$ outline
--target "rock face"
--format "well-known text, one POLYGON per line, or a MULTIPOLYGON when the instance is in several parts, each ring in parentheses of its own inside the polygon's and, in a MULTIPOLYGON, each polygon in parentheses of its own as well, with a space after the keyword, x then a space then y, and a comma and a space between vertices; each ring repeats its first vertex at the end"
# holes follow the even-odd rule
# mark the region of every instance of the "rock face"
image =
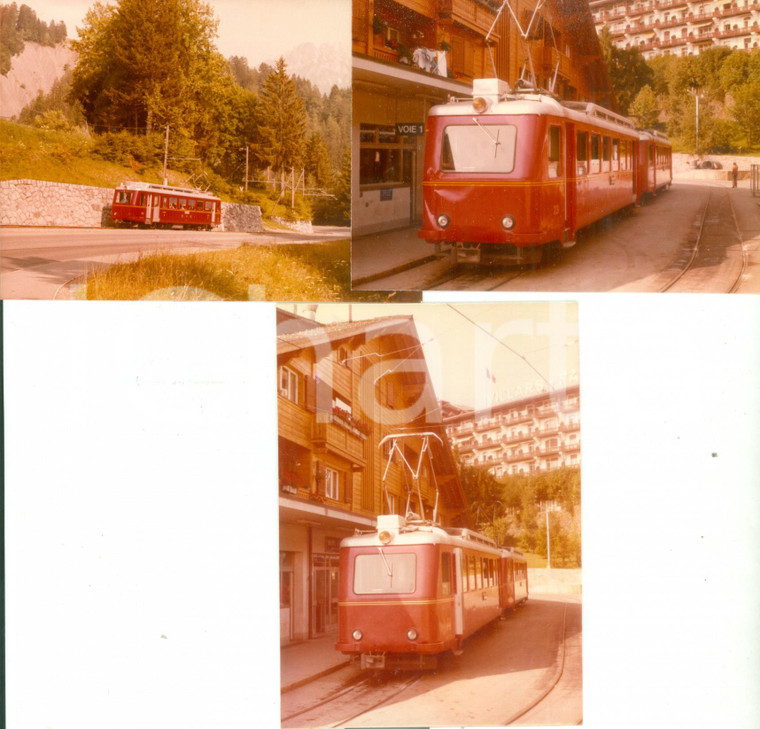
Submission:
MULTIPOLYGON (((110 225, 111 204, 113 197, 113 188, 104 188, 27 179, 0 181, 0 225, 11 226, 102 227, 110 225)), ((262 232, 263 228, 260 208, 256 206, 233 204, 222 202, 222 226, 218 229, 227 231, 262 232)))
POLYGON ((52 87, 55 81, 62 76, 67 66, 73 67, 76 60, 76 54, 65 42, 52 47, 26 41, 22 53, 12 58, 12 67, 6 76, 0 75, 0 116, 7 118, 17 116, 24 107, 36 98, 39 92, 47 93, 52 87))

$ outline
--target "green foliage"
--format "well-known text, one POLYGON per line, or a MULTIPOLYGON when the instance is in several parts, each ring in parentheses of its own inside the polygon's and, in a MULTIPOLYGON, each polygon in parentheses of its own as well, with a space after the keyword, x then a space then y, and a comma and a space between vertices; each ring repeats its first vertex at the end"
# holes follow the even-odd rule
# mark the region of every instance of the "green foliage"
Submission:
POLYGON ((637 125, 643 128, 652 129, 658 125, 660 111, 657 99, 651 87, 647 83, 639 92, 634 100, 631 104, 628 111, 629 116, 635 118, 637 125))
POLYGON ((754 76, 754 80, 743 83, 735 87, 731 112, 736 124, 745 136, 749 147, 754 147, 760 143, 760 74, 754 76))
MULTIPOLYGON (((350 147, 351 90, 334 88, 326 95, 307 81, 288 75, 282 58, 274 68, 265 64, 251 70, 244 58, 233 57, 226 61, 214 47, 217 23, 210 6, 200 0, 116 0, 115 5, 97 1, 89 9, 73 47, 79 56, 75 68, 57 81, 49 93, 40 95, 19 114, 20 120, 52 131, 86 127, 91 137, 90 149, 95 165, 106 161, 127 169, 127 179, 154 174, 162 168, 165 133, 168 127, 168 178, 182 175, 181 184, 200 184, 226 197, 243 198, 246 176, 246 147, 249 151, 248 188, 262 205, 262 211, 291 219, 309 218, 318 207, 324 220, 348 223, 351 211, 344 192, 350 191, 350 176, 345 179, 344 154, 350 147), (290 184, 305 169, 305 186, 329 191, 332 196, 318 199, 291 195, 290 184), (256 180, 272 179, 271 171, 271 167, 281 184, 256 189, 256 180)), ((60 148, 58 158, 79 163, 77 153, 60 148)), ((42 179, 60 179, 58 170, 44 171, 42 179)), ((124 180, 123 171, 113 183, 124 180)))
POLYGON ((36 98, 25 107, 18 115, 18 121, 28 124, 35 123, 36 117, 51 111, 60 112, 66 119, 70 127, 84 126, 85 121, 79 105, 70 103, 69 98, 71 83, 71 71, 67 70, 62 77, 56 80, 48 93, 39 92, 36 98))
POLYGON ((581 559, 580 518, 580 469, 567 467, 528 475, 512 475, 497 479, 485 467, 460 464, 459 472, 468 505, 471 522, 480 531, 506 546, 516 546, 524 551, 546 556, 546 516, 542 508, 549 501, 560 509, 549 513, 550 527, 552 566, 580 567, 581 559))
POLYGON ((628 49, 621 49, 613 44, 609 31, 605 26, 599 34, 599 39, 603 57, 606 61, 610 78, 621 113, 627 114, 631 104, 643 87, 652 84, 654 73, 645 61, 638 48, 628 49))
POLYGON ((305 147, 304 136, 306 129, 306 114, 304 102, 297 94, 295 80, 287 74, 285 61, 281 57, 277 63, 275 71, 267 76, 260 94, 260 111, 258 133, 258 138, 254 146, 258 159, 282 174, 293 167, 300 167, 304 158, 305 147))
POLYGON ((751 52, 714 46, 695 56, 662 56, 653 58, 649 63, 654 75, 652 87, 666 121, 666 131, 673 141, 676 149, 700 153, 723 153, 756 148, 760 145, 760 115, 757 104, 758 82, 760 75, 760 48, 751 52), (699 96, 699 132, 697 135, 697 96, 699 96))

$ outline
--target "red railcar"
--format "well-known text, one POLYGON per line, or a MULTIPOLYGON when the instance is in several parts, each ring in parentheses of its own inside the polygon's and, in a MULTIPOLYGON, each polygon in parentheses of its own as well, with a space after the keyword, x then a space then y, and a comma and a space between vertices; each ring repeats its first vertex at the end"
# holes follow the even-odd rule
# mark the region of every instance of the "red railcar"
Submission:
MULTIPOLYGON (((567 248, 575 244, 576 231, 603 217, 638 201, 637 171, 642 135, 630 120, 593 104, 582 102, 561 102, 545 92, 511 92, 505 82, 493 78, 474 81, 472 97, 432 107, 428 114, 423 181, 423 218, 419 236, 434 244, 451 245, 453 261, 469 258, 478 261, 493 257, 505 262, 538 263, 545 245, 556 242, 567 248)), ((670 149, 666 139, 660 134, 657 141, 662 149, 670 149)))
POLYGON ((111 217, 115 224, 142 227, 171 228, 177 226, 210 230, 221 223, 221 201, 218 197, 202 191, 140 182, 126 182, 114 190, 111 217))
POLYGON ((434 668, 440 655, 447 651, 462 652, 464 639, 528 598, 526 559, 517 551, 498 547, 492 540, 466 529, 441 527, 429 522, 410 522, 399 516, 378 516, 377 530, 345 539, 341 543, 339 573, 339 633, 336 649, 348 655, 361 656, 361 668, 434 668))
POLYGON ((646 196, 654 196, 659 192, 670 187, 672 180, 672 157, 671 146, 666 136, 659 131, 642 131, 639 136, 638 153, 636 168, 637 175, 636 186, 637 201, 641 204, 646 196))

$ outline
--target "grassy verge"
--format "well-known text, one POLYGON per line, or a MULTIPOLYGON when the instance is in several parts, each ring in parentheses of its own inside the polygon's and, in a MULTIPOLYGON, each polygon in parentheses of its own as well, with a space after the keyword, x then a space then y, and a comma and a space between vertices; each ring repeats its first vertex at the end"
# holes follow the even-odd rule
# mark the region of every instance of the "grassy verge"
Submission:
POLYGON ((118 264, 92 274, 86 280, 85 295, 87 299, 106 300, 198 300, 205 299, 234 301, 251 300, 282 301, 373 301, 400 300, 393 294, 370 292, 352 292, 350 288, 349 244, 347 240, 322 244, 300 245, 256 246, 244 245, 236 249, 188 254, 159 253, 143 256, 134 262, 118 264))

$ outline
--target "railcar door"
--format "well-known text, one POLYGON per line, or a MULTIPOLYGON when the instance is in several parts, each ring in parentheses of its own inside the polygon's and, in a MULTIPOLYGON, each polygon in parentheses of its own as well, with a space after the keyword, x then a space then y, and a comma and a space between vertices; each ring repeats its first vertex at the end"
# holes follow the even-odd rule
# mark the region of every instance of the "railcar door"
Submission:
POLYGON ((576 144, 576 125, 568 122, 565 126, 565 210, 565 227, 562 244, 575 241, 577 202, 576 177, 577 173, 576 144))
POLYGON ((152 223, 156 223, 160 222, 160 195, 155 195, 155 193, 152 197, 152 212, 151 219, 152 223))
POLYGON ((455 581, 456 589, 454 599, 454 621, 455 633, 457 640, 457 649, 454 653, 460 652, 462 638, 464 630, 463 597, 462 562, 463 557, 461 548, 454 548, 455 581))

